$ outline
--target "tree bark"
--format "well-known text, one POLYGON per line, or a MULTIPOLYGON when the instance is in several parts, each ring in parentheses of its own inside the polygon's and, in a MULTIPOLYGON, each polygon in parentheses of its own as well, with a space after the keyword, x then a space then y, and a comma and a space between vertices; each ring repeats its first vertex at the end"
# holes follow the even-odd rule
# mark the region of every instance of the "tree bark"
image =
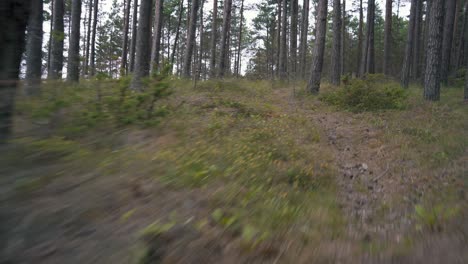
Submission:
POLYGON ((307 47, 307 43, 309 24, 309 0, 303 0, 302 25, 301 37, 300 46, 300 63, 301 79, 305 80, 306 66, 307 47))
POLYGON ((442 52, 444 17, 444 0, 433 0, 431 6, 429 21, 429 26, 426 55, 427 54, 425 70, 424 95, 424 99, 432 101, 438 101, 440 98, 440 75, 442 52))
POLYGON ((152 43, 151 59, 151 63, 150 67, 151 69, 151 73, 153 73, 157 71, 160 67, 159 62, 160 64, 160 58, 159 60, 160 55, 161 43, 161 34, 163 19, 162 20, 164 0, 156 0, 155 3, 155 15, 154 24, 153 29, 154 27, 154 37, 152 43))
POLYGON ((280 60, 279 64, 280 78, 282 80, 286 80, 288 76, 287 75, 287 22, 287 0, 282 0, 282 20, 281 24, 282 24, 281 31, 281 35, 280 56, 280 60))
POLYGON ((89 71, 90 51, 91 33, 91 29, 93 5, 93 1, 91 0, 89 0, 88 5, 88 17, 87 32, 85 48, 85 54, 84 71, 84 75, 88 75, 89 71))
POLYGON ((197 19, 199 4, 200 0, 193 0, 192 2, 190 15, 190 19, 187 36, 186 49, 184 60, 183 69, 183 77, 186 78, 190 78, 191 76, 191 69, 193 53, 195 43, 196 27, 197 19))
POLYGON ((343 13, 342 16, 341 41, 341 49, 340 53, 341 59, 341 75, 344 75, 345 73, 345 53, 346 55, 345 47, 347 42, 346 41, 347 34, 346 33, 346 0, 343 0, 342 13, 343 13))
POLYGON ((333 44, 331 58, 331 69, 330 82, 334 85, 340 85, 341 75, 341 35, 342 24, 341 17, 341 0, 333 0, 333 44))
POLYGON ((213 78, 216 76, 216 54, 217 34, 217 28, 218 30, 217 24, 218 6, 218 2, 217 0, 213 0, 213 18, 212 23, 211 42, 211 46, 210 67, 210 77, 213 78))
POLYGON ((389 64, 390 65, 391 44, 392 42, 392 8, 393 0, 386 0, 385 20, 384 41, 384 49, 383 68, 383 72, 386 76, 390 74, 389 64))
POLYGON ((375 9, 375 0, 368 0, 367 18, 366 39, 363 48, 360 69, 360 75, 361 77, 368 73, 373 74, 375 71, 374 57, 375 53, 374 46, 374 31, 375 9))
POLYGON ((49 35, 48 49, 47 60, 47 72, 49 75, 51 64, 51 53, 52 39, 53 33, 52 35, 53 29, 54 13, 53 8, 54 10, 54 0, 51 0, 50 5, 51 16, 50 20, 49 35))
POLYGON ((421 60, 421 52, 420 52, 422 44, 421 38, 422 32, 422 19, 423 15, 422 14, 423 0, 419 0, 417 1, 415 17, 414 36, 414 43, 413 60, 411 70, 412 68, 412 76, 414 79, 418 79, 420 74, 421 60))
POLYGON ((220 52, 219 67, 218 77, 223 78, 226 72, 226 63, 228 55, 229 47, 229 42, 228 38, 229 34, 229 26, 231 19, 232 0, 225 0, 224 4, 223 19, 223 26, 222 31, 220 52))
POLYGON ((241 69, 240 70, 241 64, 241 58, 242 40, 243 27, 243 23, 244 15, 243 17, 244 9, 244 0, 241 0, 240 17, 239 33, 238 38, 237 58, 236 61, 236 74, 239 78, 241 69))
POLYGON ((53 23, 52 41, 51 48, 51 60, 50 71, 48 74, 48 79, 60 79, 62 76, 63 61, 64 39, 65 35, 64 34, 64 4, 63 0, 55 0, 54 7, 54 14, 52 23, 53 23))
POLYGON ((328 0, 319 0, 318 7, 316 27, 316 39, 313 51, 312 58, 311 76, 308 83, 307 90, 312 93, 318 93, 320 88, 322 70, 323 66, 323 62, 325 46, 326 34, 327 18, 327 14, 328 0))
POLYGON ((356 65, 356 74, 359 75, 361 71, 361 62, 363 54, 362 55, 363 47, 363 29, 364 25, 363 18, 363 2, 364 1, 360 0, 359 11, 359 17, 358 36, 358 41, 356 65))
POLYGON ((277 78, 280 78, 280 61, 281 51, 280 53, 281 45, 281 38, 282 18, 282 0, 277 0, 277 13, 278 17, 277 21, 276 40, 276 72, 277 78))
POLYGON ((128 65, 127 61, 128 57, 128 47, 129 37, 128 37, 130 22, 130 16, 131 0, 125 0, 124 19, 124 28, 122 46, 121 68, 120 71, 121 76, 123 76, 127 75, 128 69, 127 65, 128 65))
POLYGON ((203 14, 204 4, 204 0, 201 0, 200 11, 198 12, 200 12, 199 35, 199 54, 198 58, 197 69, 196 77, 198 80, 201 78, 201 74, 203 55, 203 44, 204 46, 203 39, 203 33, 204 29, 203 25, 204 21, 203 22, 204 17, 203 14))
POLYGON ((401 79, 401 86, 408 89, 410 76, 410 72, 412 65, 414 45, 415 22, 416 18, 416 10, 419 0, 412 0, 411 2, 410 17, 407 36, 407 40, 404 59, 403 64, 401 79))
POLYGON ((139 11, 138 29, 136 47, 135 63, 134 68, 133 77, 130 85, 131 89, 141 91, 143 87, 142 86, 142 78, 149 76, 149 63, 150 49, 151 27, 151 20, 152 0, 142 0, 139 11))
MULTIPOLYGON (((184 0, 180 0, 179 7, 178 21, 175 38, 173 47, 171 55, 171 73, 172 71, 175 60, 175 55, 178 42, 180 33, 180 29, 182 20, 183 10, 183 4, 184 0)), ((218 0, 214 0, 216 1, 218 0)))
POLYGON ((297 76, 296 77, 297 67, 297 38, 298 10, 298 0, 291 0, 291 21, 290 26, 291 24, 290 33, 290 49, 291 67, 290 72, 293 79, 295 80, 297 76))
POLYGON ((31 7, 27 30, 26 59, 25 91, 26 95, 33 95, 39 92, 42 70, 41 72, 42 64, 42 47, 43 33, 42 29, 43 21, 43 1, 31 1, 31 7))
POLYGON ((450 63, 452 45, 455 14, 456 6, 456 0, 445 0, 445 8, 443 36, 442 52, 441 71, 441 80, 444 84, 448 84, 448 79, 450 63))
POLYGON ((1 0, 0 5, 0 36, 0 122, 0 144, 6 143, 11 134, 12 119, 14 106, 14 101, 20 69, 21 58, 25 43, 25 32, 31 4, 31 0, 1 0))
POLYGON ((133 73, 134 70, 135 60, 136 43, 138 31, 137 27, 138 21, 138 0, 134 0, 133 8, 132 21, 132 32, 130 48, 130 60, 129 71, 133 73))
POLYGON ((81 2, 81 0, 72 0, 71 29, 71 34, 69 44, 68 56, 67 75, 67 82, 78 82, 79 78, 80 68, 79 70, 80 62, 79 50, 80 38, 81 2))
POLYGON ((91 76, 95 76, 96 72, 95 66, 95 62, 96 36, 97 25, 98 11, 98 0, 94 0, 93 15, 93 20, 92 31, 91 42, 90 61, 90 66, 91 76))

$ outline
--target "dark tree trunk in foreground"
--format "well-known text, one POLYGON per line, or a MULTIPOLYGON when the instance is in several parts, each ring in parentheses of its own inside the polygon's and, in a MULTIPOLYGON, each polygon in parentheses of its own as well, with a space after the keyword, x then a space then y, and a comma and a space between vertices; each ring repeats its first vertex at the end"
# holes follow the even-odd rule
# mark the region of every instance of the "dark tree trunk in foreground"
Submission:
POLYGON ((300 45, 300 65, 301 79, 305 79, 306 67, 307 44, 308 31, 309 23, 309 0, 304 0, 303 2, 302 23, 302 27, 300 45))
POLYGON ((184 1, 182 0, 180 0, 179 4, 179 8, 178 21, 176 32, 174 43, 171 55, 171 73, 172 71, 175 60, 175 57, 176 49, 178 46, 178 42, 180 34, 180 29, 182 20, 183 10, 183 5, 184 1))
POLYGON ((129 71, 132 72, 134 71, 135 59, 136 43, 138 32, 137 28, 138 20, 138 0, 134 0, 133 8, 132 23, 132 35, 130 49, 130 60, 129 71))
POLYGON ((440 98, 440 70, 441 64, 443 35, 444 13, 444 0, 436 0, 432 1, 429 19, 429 24, 426 55, 427 54, 425 70, 424 95, 424 99, 432 101, 438 101, 440 98))
POLYGON ((40 85, 42 70, 41 72, 42 64, 42 45, 43 33, 42 29, 43 21, 43 5, 42 1, 31 1, 31 8, 30 15, 28 23, 26 51, 26 58, 25 93, 28 95, 38 94, 40 85))
POLYGON ((282 10, 281 33, 280 54, 280 60, 279 65, 280 79, 282 80, 286 80, 287 78, 287 24, 287 0, 282 0, 282 10))
POLYGON ((342 27, 341 22, 342 24, 341 17, 341 0, 333 0, 333 44, 331 58, 331 71, 330 82, 334 85, 339 85, 341 80, 341 43, 341 31, 342 27))
POLYGON ((228 42, 229 29, 229 25, 231 20, 231 16, 232 0, 225 0, 224 4, 223 19, 223 24, 221 40, 220 54, 219 63, 219 70, 218 77, 222 78, 225 74, 226 70, 226 62, 229 49, 228 42))
POLYGON ((191 67, 192 63, 193 51, 195 46, 195 42, 196 28, 198 12, 199 4, 200 0, 193 0, 192 2, 190 16, 186 46, 186 50, 184 59, 183 70, 183 77, 186 78, 190 78, 191 76, 191 67))
POLYGON ((211 46, 210 67, 210 77, 213 78, 216 76, 216 53, 217 33, 217 20, 218 6, 218 2, 217 0, 213 0, 213 11, 211 39, 211 46))
POLYGON ((93 1, 91 0, 89 0, 88 13, 87 35, 86 40, 85 53, 84 72, 85 75, 88 75, 89 71, 90 51, 91 33, 91 29, 93 5, 93 1))
POLYGON ((441 73, 441 81, 445 84, 447 84, 448 80, 449 71, 451 54, 453 35, 454 24, 456 5, 456 0, 445 0, 445 10, 443 34, 442 54, 441 73))
POLYGON ((124 21, 124 28, 122 46, 122 59, 120 72, 121 76, 123 76, 127 74, 128 70, 127 64, 128 54, 128 47, 129 37, 128 39, 130 16, 131 0, 125 0, 124 21))
POLYGON ((296 79, 297 65, 297 38, 298 10, 298 0, 291 0, 291 18, 290 39, 290 55, 291 67, 290 72, 294 80, 296 79))
POLYGON ((139 12, 138 29, 136 47, 135 63, 134 68, 133 77, 131 83, 131 89, 136 90, 142 90, 142 78, 149 76, 149 66, 150 46, 151 26, 151 22, 152 0, 142 0, 141 3, 139 12))
POLYGON ((408 88, 409 84, 411 65, 412 59, 413 61, 414 39, 416 11, 417 3, 420 0, 412 0, 411 3, 410 15, 410 19, 408 29, 407 40, 404 59, 403 64, 401 79, 401 86, 404 88, 408 88))
POLYGON ((359 11, 359 17, 358 36, 358 43, 356 65, 356 74, 359 75, 360 73, 362 56, 363 46, 363 30, 364 26, 363 17, 363 2, 364 1, 360 0, 359 11))
POLYGON ((98 15, 98 0, 94 0, 93 15, 92 35, 91 39, 91 43, 90 62, 91 76, 94 76, 96 73, 95 63, 95 59, 96 39, 97 21, 98 15))
POLYGON ((308 83, 307 90, 312 93, 318 93, 320 88, 321 77, 323 65, 324 52, 325 48, 326 33, 327 19, 327 12, 328 0, 319 0, 317 14, 316 30, 316 42, 313 50, 312 59, 311 76, 308 83))
POLYGON ((80 33, 81 4, 81 0, 72 0, 72 7, 71 21, 72 25, 69 46, 68 54, 67 77, 67 82, 79 82, 79 70, 80 62, 79 55, 80 33))
POLYGON ((18 78, 20 65, 25 42, 25 32, 29 14, 31 2, 30 0, 2 0, 0 3, 0 58, 1 61, 0 66, 0 144, 4 143, 9 138, 11 131, 13 110, 14 108, 14 101, 18 78))
POLYGON ((158 68, 160 67, 159 62, 160 58, 161 42, 162 22, 163 8, 164 0, 156 0, 155 4, 154 29, 154 37, 152 42, 151 61, 150 67, 151 69, 151 73, 157 72, 158 68))
POLYGON ((391 46, 392 40, 392 8, 393 0, 386 0, 385 19, 384 41, 384 49, 383 68, 383 72, 385 75, 389 75, 390 73, 389 67, 390 63, 391 46))
POLYGON ((64 4, 63 0, 55 0, 54 5, 54 14, 52 23, 53 23, 52 41, 51 46, 51 60, 50 71, 48 74, 48 78, 53 79, 60 79, 62 76, 63 61, 64 39, 65 35, 64 34, 64 19, 63 21, 64 13, 64 4))
POLYGON ((414 33, 414 39, 412 65, 412 76, 415 80, 419 78, 421 63, 421 59, 422 29, 422 23, 423 13, 422 15, 423 0, 418 0, 417 3, 416 7, 414 33))

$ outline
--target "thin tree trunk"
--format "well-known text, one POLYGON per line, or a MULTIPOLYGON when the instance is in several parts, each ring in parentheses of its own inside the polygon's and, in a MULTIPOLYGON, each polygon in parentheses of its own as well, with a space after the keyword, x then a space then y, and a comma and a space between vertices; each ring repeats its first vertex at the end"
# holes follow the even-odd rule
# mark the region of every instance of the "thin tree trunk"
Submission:
POLYGON ((280 56, 280 64, 279 62, 280 70, 279 68, 280 74, 280 79, 282 80, 286 80, 288 76, 287 73, 287 0, 282 0, 282 20, 281 24, 282 24, 281 31, 281 35, 280 56))
POLYGON ((51 61, 50 70, 48 74, 48 79, 60 79, 62 76, 63 61, 64 39, 65 38, 64 31, 64 4, 63 0, 55 0, 54 7, 54 14, 52 23, 53 23, 52 39, 51 52, 51 61))
POLYGON ((444 17, 444 0, 432 0, 431 9, 429 19, 429 28, 426 53, 427 55, 425 72, 424 95, 424 99, 432 101, 438 101, 440 98, 440 75, 442 52, 444 17))
POLYGON ((432 2, 430 1, 426 1, 426 14, 424 24, 424 32, 425 30, 424 37, 424 48, 421 72, 422 76, 421 81, 421 85, 424 86, 425 80, 425 70, 427 63, 427 52, 428 48, 429 30, 429 20, 431 9, 432 2))
POLYGON ((367 20, 366 39, 362 53, 360 73, 361 77, 368 73, 372 74, 375 72, 374 57, 374 32, 375 4, 375 0, 369 0, 368 3, 367 16, 367 20))
POLYGON ((142 0, 139 11, 138 29, 136 47, 136 52, 134 69, 133 76, 131 83, 131 89, 140 91, 142 88, 142 78, 149 76, 149 63, 150 49, 151 27, 151 20, 152 0, 142 0))
POLYGON ((243 25, 243 18, 244 4, 244 0, 241 0, 240 17, 239 33, 238 40, 237 58, 236 61, 236 76, 239 77, 240 75, 240 70, 241 62, 240 64, 241 58, 242 41, 243 25))
POLYGON ((136 43, 138 32, 137 26, 138 22, 138 0, 134 0, 133 5, 132 24, 132 35, 130 49, 130 60, 129 71, 133 73, 134 69, 135 62, 136 44, 136 43))
POLYGON ((392 36, 392 8, 393 0, 386 0, 385 20, 384 45, 384 49, 383 68, 383 72, 385 75, 389 75, 390 71, 389 66, 391 62, 390 59, 391 50, 392 36))
POLYGON ((280 53, 281 45, 281 38, 282 18, 282 0, 277 0, 277 10, 278 18, 277 22, 276 41, 276 72, 277 78, 280 78, 280 61, 281 51, 280 53))
POLYGON ((213 11, 211 39, 211 46, 210 67, 210 77, 213 78, 216 76, 216 54, 217 34, 217 28, 218 30, 217 24, 218 6, 218 2, 217 0, 213 0, 213 11))
POLYGON ((225 0, 224 4, 223 19, 223 26, 221 40, 220 58, 219 61, 219 70, 218 77, 223 78, 226 72, 226 62, 228 57, 229 47, 229 39, 228 41, 229 33, 229 26, 231 19, 232 0, 225 0))
POLYGON ((341 75, 344 75, 345 73, 345 57, 346 51, 345 53, 346 39, 347 36, 346 31, 346 0, 343 0, 343 4, 342 9, 343 9, 342 14, 343 12, 342 16, 341 41, 341 49, 340 53, 341 59, 341 75))
POLYGON ((195 45, 196 26, 199 4, 200 0, 193 0, 192 2, 190 16, 190 20, 188 29, 188 33, 186 45, 186 50, 184 59, 183 72, 183 77, 186 78, 190 78, 191 76, 191 68, 192 62, 193 52, 195 45))
POLYGON ((26 81, 25 86, 25 93, 28 95, 33 95, 38 93, 40 85, 42 70, 41 72, 42 62, 42 45, 43 33, 42 29, 43 21, 43 1, 31 1, 31 9, 27 28, 26 61, 26 73, 25 77, 26 81))
POLYGON ((88 75, 89 71, 90 51, 91 31, 92 16, 93 6, 93 1, 91 0, 89 0, 88 11, 88 17, 87 32, 85 48, 85 55, 84 70, 84 74, 87 75, 88 75))
POLYGON ((93 20, 92 31, 91 42, 90 61, 90 68, 91 76, 95 76, 96 73, 95 62, 96 36, 97 25, 98 11, 98 0, 94 0, 93 15, 93 20))
POLYGON ((456 0, 445 0, 445 17, 443 37, 442 52, 441 76, 441 80, 444 84, 448 84, 448 79, 450 63, 452 45, 455 14, 456 6, 456 0))
POLYGON ((0 56, 1 60, 0 67, 0 144, 5 143, 10 136, 11 132, 15 95, 19 76, 21 59, 25 43, 25 32, 31 4, 31 0, 2 0, 0 3, 0 56))
POLYGON ((300 58, 301 64, 300 62, 301 79, 305 80, 306 67, 307 45, 307 41, 309 25, 309 0, 304 0, 303 3, 302 24, 301 38, 300 47, 300 58))
POLYGON ((129 31, 131 0, 125 0, 124 19, 124 28, 122 46, 121 68, 120 71, 121 76, 125 76, 127 74, 128 66, 127 68, 128 49, 128 45, 129 39, 128 35, 129 31))
POLYGON ((54 13, 53 8, 54 10, 54 0, 51 0, 50 5, 51 16, 50 20, 49 35, 48 49, 47 60, 47 72, 49 75, 51 64, 51 49, 53 38, 52 39, 53 33, 53 29, 54 13))
POLYGON ((363 47, 363 29, 364 25, 363 18, 363 2, 364 1, 360 0, 359 11, 359 17, 358 36, 358 45, 356 65, 356 74, 359 75, 361 71, 361 62, 363 54, 362 55, 363 47))
POLYGON ((330 82, 334 85, 340 85, 341 75, 340 77, 341 71, 341 32, 342 26, 341 15, 341 0, 333 0, 333 44, 331 58, 331 69, 330 82))
POLYGON ((178 21, 174 43, 171 56, 171 73, 172 71, 175 60, 175 56, 176 48, 178 47, 178 43, 180 32, 181 23, 182 19, 183 11, 183 4, 184 0, 180 0, 179 7, 178 21))
POLYGON ((422 14, 423 0, 418 0, 417 2, 415 18, 414 37, 414 45, 412 68, 412 75, 415 80, 419 78, 421 62, 421 51, 420 53, 421 46, 422 40, 421 42, 422 28, 422 14))
POLYGON ((162 20, 164 0, 156 0, 155 3, 155 12, 154 27, 154 36, 152 44, 151 59, 150 69, 152 73, 156 72, 160 66, 159 64, 160 62, 159 56, 160 58, 161 42, 161 34, 163 19, 162 20))
POLYGON ((79 48, 80 40, 80 28, 81 22, 80 24, 81 14, 81 0, 72 0, 72 5, 71 24, 72 22, 68 54, 67 75, 67 82, 79 82, 80 64, 79 48))
POLYGON ((322 70, 323 66, 323 62, 325 46, 326 34, 327 18, 327 14, 328 0, 319 0, 316 24, 316 39, 313 51, 312 58, 311 76, 308 83, 307 90, 312 93, 318 93, 320 88, 322 70))
POLYGON ((412 0, 411 2, 410 19, 408 29, 407 40, 404 59, 403 64, 401 79, 401 86, 404 88, 408 88, 409 84, 411 66, 413 58, 414 42, 415 25, 417 5, 419 0, 412 0))
POLYGON ((291 0, 291 18, 290 39, 290 49, 291 67, 290 72, 293 79, 295 80, 297 76, 296 77, 297 69, 297 38, 298 10, 298 0, 291 0))
POLYGON ((203 29, 203 22, 204 24, 203 18, 204 0, 201 0, 200 13, 199 35, 199 52, 198 61, 196 77, 198 79, 200 79, 201 75, 202 62, 203 56, 203 29))

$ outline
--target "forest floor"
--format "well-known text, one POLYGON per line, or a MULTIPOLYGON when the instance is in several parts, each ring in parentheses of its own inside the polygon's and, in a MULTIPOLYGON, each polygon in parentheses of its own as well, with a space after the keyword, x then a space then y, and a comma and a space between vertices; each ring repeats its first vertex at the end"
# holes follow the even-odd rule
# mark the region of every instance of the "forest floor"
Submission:
MULTIPOLYGON (((441 103, 423 102, 420 87, 410 87, 405 109, 355 113, 327 105, 315 96, 309 96, 300 88, 261 81, 228 80, 200 82, 195 89, 187 82, 171 81, 172 94, 156 101, 157 122, 136 122, 143 114, 134 107, 142 105, 142 96, 123 96, 118 82, 88 82, 76 87, 63 87, 57 84, 47 84, 39 98, 18 98, 14 129, 14 138, 1 149, 0 174, 0 263, 468 263, 468 106, 462 102, 463 89, 443 88, 441 103), (125 112, 112 110, 116 102, 127 107, 125 112)), ((324 85, 321 93, 338 88, 324 85)))

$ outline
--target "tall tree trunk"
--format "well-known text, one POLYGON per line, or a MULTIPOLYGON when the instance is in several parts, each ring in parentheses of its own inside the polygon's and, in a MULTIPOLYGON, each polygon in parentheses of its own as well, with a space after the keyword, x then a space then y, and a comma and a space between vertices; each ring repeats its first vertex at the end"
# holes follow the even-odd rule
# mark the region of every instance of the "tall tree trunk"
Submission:
POLYGON ((341 40, 341 49, 340 53, 341 59, 341 75, 344 75, 345 73, 345 53, 346 55, 345 47, 347 42, 346 41, 347 34, 346 33, 346 0, 343 0, 343 4, 342 9, 343 9, 342 13, 342 17, 341 40))
POLYGON ((236 67, 236 76, 239 77, 241 69, 240 70, 241 64, 241 58, 242 40, 243 27, 244 11, 244 0, 241 0, 240 15, 240 23, 239 27, 238 44, 237 52, 236 67))
POLYGON ((31 1, 31 9, 27 28, 26 61, 26 73, 25 77, 26 81, 25 86, 25 94, 30 95, 36 94, 39 92, 39 88, 41 80, 41 76, 42 72, 41 70, 42 64, 42 45, 43 33, 42 29, 43 21, 43 1, 31 1))
POLYGON ((121 68, 120 71, 121 76, 123 76, 127 74, 128 70, 127 64, 128 52, 128 45, 129 39, 128 35, 129 31, 131 0, 125 0, 124 19, 124 28, 122 46, 121 68))
POLYGON ((307 45, 307 41, 309 25, 309 0, 305 0, 303 1, 302 24, 301 39, 300 44, 300 58, 301 64, 300 62, 301 79, 305 79, 306 67, 307 45))
POLYGON ((51 0, 50 5, 50 9, 51 15, 50 19, 49 36, 48 48, 47 61, 47 72, 49 75, 51 64, 51 48, 53 39, 52 35, 53 37, 52 31, 53 33, 54 10, 53 12, 54 6, 54 0, 51 0))
POLYGON ((202 64, 203 56, 203 44, 204 46, 203 39, 203 30, 204 32, 203 23, 204 23, 203 19, 204 3, 206 1, 202 0, 201 1, 200 9, 199 13, 200 12, 199 35, 199 54, 198 58, 197 69, 196 78, 199 79, 200 79, 201 75, 202 64))
POLYGON ((414 42, 415 25, 417 5, 419 0, 412 0, 411 3, 410 15, 410 19, 408 29, 407 40, 404 59, 403 64, 401 79, 401 86, 404 88, 408 88, 409 84, 411 66, 413 58, 414 42))
POLYGON ((199 2, 201 0, 193 0, 192 2, 190 16, 190 20, 189 24, 187 40, 186 45, 186 51, 184 59, 183 72, 183 77, 188 78, 192 77, 191 76, 191 67, 194 47, 195 45, 196 25, 198 12, 199 2))
POLYGON ((429 30, 429 21, 431 9, 432 1, 426 1, 426 12, 424 24, 424 46, 423 44, 424 49, 422 61, 421 74, 421 85, 424 86, 425 80, 425 71, 427 63, 427 52, 428 48, 429 30))
POLYGON ((64 0, 55 0, 54 6, 53 27, 52 35, 51 54, 51 61, 50 70, 48 74, 48 79, 60 79, 62 76, 63 60, 64 40, 65 36, 64 31, 64 0))
POLYGON ((383 68, 383 72, 386 76, 390 74, 389 64, 390 65, 391 44, 392 42, 392 8, 393 0, 386 0, 385 19, 384 41, 384 49, 383 68))
POLYGON ((94 0, 93 15, 93 20, 92 31, 91 42, 90 61, 90 68, 91 76, 95 76, 96 73, 95 62, 96 36, 97 25, 98 11, 98 0, 94 0))
POLYGON ((427 53, 425 72, 424 93, 424 97, 426 100, 437 101, 440 99, 440 72, 441 66, 443 34, 444 20, 444 0, 433 0, 431 6, 429 21, 429 26, 426 55, 427 53))
POLYGON ((464 62, 465 62, 463 54, 465 53, 466 55, 466 52, 464 52, 466 44, 468 44, 467 40, 468 32, 468 1, 466 1, 464 7, 463 21, 462 25, 460 41, 459 46, 457 52, 458 55, 457 60, 457 67, 464 67, 464 62))
POLYGON ((129 71, 133 73, 134 69, 135 62, 136 44, 137 37, 138 31, 137 27, 138 21, 138 0, 134 0, 133 8, 132 21, 132 32, 130 50, 130 60, 129 71))
POLYGON ((415 16, 414 37, 414 43, 413 47, 414 49, 413 54, 412 71, 412 75, 414 79, 418 79, 419 78, 421 62, 421 51, 420 53, 421 48, 422 40, 421 42, 422 28, 422 19, 423 15, 422 14, 423 0, 418 0, 417 3, 415 16))
POLYGON ((341 31, 342 27, 341 22, 342 24, 341 17, 341 0, 333 0, 333 44, 331 58, 331 69, 330 82, 334 85, 340 85, 341 75, 340 77, 341 71, 341 31))
POLYGON ((374 36, 375 4, 375 0, 368 0, 367 18, 366 39, 363 48, 360 69, 360 75, 361 77, 368 73, 372 74, 375 72, 374 57, 374 36))
MULTIPOLYGON (((183 4, 184 0, 179 0, 179 8, 178 21, 175 38, 173 47, 171 55, 171 73, 172 71, 175 60, 175 57, 176 49, 178 46, 178 42, 180 33, 180 29, 182 20, 183 10, 183 4)), ((214 0, 216 1, 218 0, 214 0)))
POLYGON ((320 88, 322 70, 323 66, 323 62, 325 46, 326 34, 327 18, 327 14, 328 0, 319 0, 317 13, 316 28, 316 38, 312 56, 311 76, 308 83, 307 90, 312 93, 318 93, 320 88))
POLYGON ((213 0, 213 14, 211 38, 211 46, 210 67, 210 77, 213 78, 216 76, 216 53, 217 33, 217 24, 218 6, 218 2, 217 0, 213 0))
POLYGON ((290 48, 291 68, 290 70, 292 78, 295 80, 297 76, 296 77, 297 67, 297 38, 298 10, 298 0, 291 0, 291 21, 290 26, 291 24, 290 33, 290 48))
POLYGON ((0 144, 5 143, 11 134, 12 118, 14 106, 14 101, 20 69, 21 57, 23 52, 25 41, 25 32, 31 4, 31 0, 1 0, 0 5, 0 36, 0 56, 1 60, 0 67, 0 144))
POLYGON ((280 77, 280 64, 281 50, 280 52, 281 46, 281 38, 282 18, 282 0, 277 0, 277 13, 278 17, 277 22, 276 41, 276 74, 279 79, 280 77))
POLYGON ((279 68, 280 74, 280 79, 282 80, 286 80, 288 76, 287 75, 287 22, 287 0, 282 0, 282 20, 281 24, 282 24, 281 31, 281 35, 280 56, 280 64, 279 62, 280 70, 279 68))
POLYGON ((87 32, 85 48, 85 55, 84 70, 84 74, 87 75, 88 75, 89 71, 90 51, 91 33, 91 29, 93 5, 93 1, 91 0, 89 0, 88 4, 88 17, 87 32))
POLYGON ((359 17, 358 36, 358 44, 357 51, 356 70, 356 74, 359 75, 361 71, 361 62, 363 54, 362 55, 363 47, 363 30, 364 26, 363 17, 363 1, 361 0, 358 2, 360 3, 359 8, 359 17))
POLYGON ((232 0, 225 0, 224 4, 223 19, 223 26, 222 31, 220 53, 219 66, 219 70, 218 77, 223 78, 226 72, 226 63, 228 55, 229 47, 229 42, 228 38, 229 34, 229 26, 231 19, 232 0))
POLYGON ((79 48, 80 40, 80 28, 81 22, 80 24, 81 14, 81 0, 72 0, 72 8, 71 21, 72 25, 69 46, 68 54, 67 77, 67 82, 79 82, 79 76, 80 68, 79 70, 80 62, 79 48))
POLYGON ((138 29, 136 47, 135 63, 134 68, 133 77, 131 83, 131 89, 140 91, 142 88, 142 78, 149 76, 149 63, 150 49, 151 27, 151 20, 152 0, 142 0, 139 11, 138 29))
POLYGON ((159 56, 160 58, 161 42, 161 34, 163 19, 162 20, 164 0, 156 0, 155 3, 155 8, 154 31, 154 37, 152 43, 151 59, 151 63, 150 68, 152 73, 156 72, 160 66, 159 64, 160 62, 159 56))
POLYGON ((445 18, 443 33, 442 55, 441 72, 441 81, 445 84, 447 84, 448 80, 449 71, 451 54, 453 35, 454 22, 455 16, 456 4, 456 0, 445 0, 445 13, 444 20, 445 18))

